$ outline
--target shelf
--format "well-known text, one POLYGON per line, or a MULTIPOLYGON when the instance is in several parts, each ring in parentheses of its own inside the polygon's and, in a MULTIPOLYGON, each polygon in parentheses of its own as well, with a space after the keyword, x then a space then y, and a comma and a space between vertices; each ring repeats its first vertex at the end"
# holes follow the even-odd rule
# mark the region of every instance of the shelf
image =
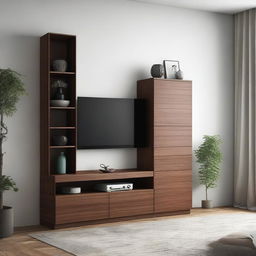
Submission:
POLYGON ((61 149, 64 148, 62 149, 69 148, 74 148, 77 146, 71 145, 67 145, 63 146, 50 146, 51 149, 61 149))
POLYGON ((153 171, 146 171, 134 169, 126 169, 122 170, 116 170, 115 172, 111 173, 102 173, 101 171, 97 170, 79 171, 78 170, 76 174, 53 175, 56 184, 57 183, 70 182, 83 181, 87 181, 108 180, 123 179, 136 178, 153 177, 153 171))
POLYGON ((66 130, 71 129, 76 129, 76 127, 51 127, 49 128, 53 130, 56 129, 62 129, 66 130))
POLYGON ((51 105, 50 109, 57 110, 75 110, 75 107, 52 107, 51 105))
POLYGON ((54 71, 50 71, 50 74, 57 75, 74 75, 77 73, 73 72, 64 72, 54 71))
POLYGON ((119 193, 136 193, 138 191, 148 191, 146 192, 152 191, 153 193, 153 189, 132 189, 134 190, 120 191, 107 192, 101 191, 86 191, 81 193, 75 194, 56 194, 56 197, 70 197, 68 196, 72 197, 77 196, 79 197, 80 196, 82 197, 87 195, 98 194, 100 193, 101 194, 119 193))

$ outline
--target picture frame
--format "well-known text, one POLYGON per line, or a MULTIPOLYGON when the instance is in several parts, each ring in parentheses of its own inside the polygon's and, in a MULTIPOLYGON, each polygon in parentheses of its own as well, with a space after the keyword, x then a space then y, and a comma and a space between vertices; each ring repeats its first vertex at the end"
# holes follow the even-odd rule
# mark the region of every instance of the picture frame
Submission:
POLYGON ((165 79, 174 79, 176 78, 176 72, 178 71, 180 70, 180 65, 179 61, 175 60, 165 60, 163 61, 164 71, 164 75, 165 79), (173 66, 176 66, 176 71, 175 73, 175 67, 173 66))

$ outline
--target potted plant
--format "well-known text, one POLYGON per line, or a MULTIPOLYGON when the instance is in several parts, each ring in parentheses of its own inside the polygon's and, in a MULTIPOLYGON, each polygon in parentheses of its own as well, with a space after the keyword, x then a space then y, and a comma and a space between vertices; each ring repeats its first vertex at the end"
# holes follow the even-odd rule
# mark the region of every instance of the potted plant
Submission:
POLYGON ((208 190, 209 188, 213 188, 217 186, 217 181, 219 177, 220 169, 220 164, 222 160, 222 154, 220 150, 220 145, 222 141, 219 135, 212 136, 208 136, 206 134, 203 138, 203 142, 195 152, 195 155, 197 159, 197 163, 201 164, 200 165, 199 170, 200 185, 201 184, 205 186, 206 200, 202 200, 202 208, 212 208, 212 200, 208 200, 208 190))
POLYGON ((21 95, 25 94, 24 85, 18 73, 10 69, 0 69, 0 238, 10 236, 13 232, 13 211, 12 207, 6 206, 3 205, 3 195, 4 191, 10 190, 17 191, 16 184, 10 176, 3 175, 3 158, 4 154, 3 149, 3 142, 7 139, 8 130, 7 126, 4 122, 4 116, 8 117, 13 115, 16 111, 16 105, 21 95))

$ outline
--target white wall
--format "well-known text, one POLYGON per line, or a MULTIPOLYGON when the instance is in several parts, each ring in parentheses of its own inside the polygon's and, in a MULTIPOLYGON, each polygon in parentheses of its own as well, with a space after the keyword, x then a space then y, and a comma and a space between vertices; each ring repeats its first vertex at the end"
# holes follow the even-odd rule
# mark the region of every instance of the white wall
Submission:
MULTIPOLYGON (((14 206, 16 215, 15 220, 15 225, 27 225, 38 224, 39 220, 39 86, 39 37, 48 32, 64 33, 77 35, 77 94, 81 96, 136 97, 136 80, 149 77, 149 71, 152 64, 161 63, 163 59, 179 59, 186 78, 193 80, 193 141, 194 149, 198 146, 204 134, 220 134, 224 140, 223 148, 224 158, 219 186, 210 192, 210 196, 214 200, 216 205, 230 205, 232 201, 232 189, 233 169, 232 165, 233 143, 233 36, 233 20, 232 16, 153 5, 121 0, 78 0, 74 1, 66 0, 22 0, 1 0, 0 7, 0 68, 10 67, 23 74, 29 95, 21 100, 18 106, 18 111, 12 119, 8 119, 9 134, 8 139, 4 146, 6 152, 5 161, 5 169, 17 182, 20 189, 19 193, 9 192, 5 193, 5 204, 14 206)), ((116 168, 135 167, 136 161, 136 149, 110 149, 108 150, 97 150, 79 151, 77 155, 78 169, 85 169, 97 168, 99 163, 104 162, 116 168)), ((199 206, 204 195, 203 190, 198 184, 197 171, 194 165, 193 175, 193 206, 199 206)))

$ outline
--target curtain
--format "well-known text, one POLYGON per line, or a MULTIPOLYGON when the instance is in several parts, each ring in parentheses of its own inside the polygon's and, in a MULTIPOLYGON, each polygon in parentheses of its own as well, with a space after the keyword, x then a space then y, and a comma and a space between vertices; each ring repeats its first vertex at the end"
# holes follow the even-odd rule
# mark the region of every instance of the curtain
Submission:
POLYGON ((256 64, 256 32, 256 9, 252 9, 247 11, 239 13, 235 15, 235 111, 234 124, 235 128, 234 151, 234 206, 252 210, 256 210, 256 163, 255 159, 256 147, 256 118, 255 116, 256 112, 255 107, 256 109, 256 64))

